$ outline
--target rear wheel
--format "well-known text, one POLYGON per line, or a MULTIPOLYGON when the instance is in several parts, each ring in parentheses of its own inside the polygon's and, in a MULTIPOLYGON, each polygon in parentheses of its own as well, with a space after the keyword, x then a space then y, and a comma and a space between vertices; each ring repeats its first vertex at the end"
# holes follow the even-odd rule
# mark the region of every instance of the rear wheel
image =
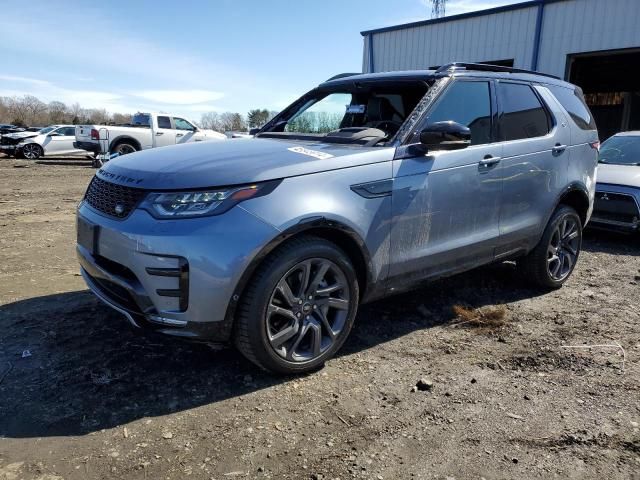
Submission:
POLYGON ((236 323, 235 342, 238 348, 249 360, 269 371, 285 374, 300 373, 317 369, 341 347, 350 332, 356 314, 359 297, 359 290, 355 272, 347 256, 335 245, 322 239, 313 237, 300 237, 280 247, 269 256, 261 266, 248 286, 238 308, 236 323))
POLYGON ((35 143, 27 143, 22 147, 21 151, 22 155, 25 159, 32 160, 36 160, 41 157, 44 153, 42 147, 35 143))
POLYGON ((118 153, 120 156, 136 152, 137 148, 133 145, 129 143, 125 142, 123 142, 118 144, 113 148, 112 153, 118 153))
POLYGON ((555 212, 547 226, 540 242, 527 256, 519 260, 518 264, 527 279, 537 286, 554 289, 562 286, 573 272, 580 253, 582 238, 582 221, 574 209, 562 204, 555 212))

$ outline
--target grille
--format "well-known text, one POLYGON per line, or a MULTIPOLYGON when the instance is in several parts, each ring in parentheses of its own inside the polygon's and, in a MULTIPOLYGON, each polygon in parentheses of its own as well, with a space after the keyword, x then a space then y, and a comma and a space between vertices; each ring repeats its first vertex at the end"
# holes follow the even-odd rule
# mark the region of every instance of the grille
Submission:
POLYGON ((91 207, 110 216, 121 219, 126 218, 142 199, 146 193, 145 190, 129 187, 119 185, 102 180, 95 175, 89 186, 85 195, 85 199, 91 207))
POLYGON ((18 144, 22 138, 20 138, 16 139, 4 136, 0 136, 0 145, 9 146, 18 144))
POLYGON ((625 194, 608 193, 602 192, 597 192, 594 207, 594 215, 605 220, 611 220, 619 222, 632 223, 636 222, 640 217, 640 213, 637 205, 633 197, 625 194))

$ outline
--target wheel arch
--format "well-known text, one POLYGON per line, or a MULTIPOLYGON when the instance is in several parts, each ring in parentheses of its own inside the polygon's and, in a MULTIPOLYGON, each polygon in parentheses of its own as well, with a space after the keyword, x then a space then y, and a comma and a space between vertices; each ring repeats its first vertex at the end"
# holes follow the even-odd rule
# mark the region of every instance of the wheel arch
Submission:
POLYGON ((139 141, 132 137, 127 135, 121 135, 116 137, 111 141, 110 146, 110 152, 113 152, 113 149, 118 145, 122 143, 130 143, 139 151, 142 149, 139 141))
POLYGON ((344 251, 351 261, 356 273, 361 293, 361 300, 367 298, 367 294, 373 284, 373 269, 370 255, 364 241, 352 228, 339 222, 322 217, 310 217, 302 220, 295 225, 282 232, 265 246, 254 257, 245 270, 238 281, 225 315, 225 322, 228 326, 233 324, 237 305, 249 282, 258 268, 270 253, 289 240, 301 235, 312 235, 326 240, 335 244, 344 251))
POLYGON ((590 204, 589 196, 587 188, 582 184, 578 182, 573 182, 562 192, 553 211, 558 208, 559 205, 566 205, 572 207, 578 214, 584 227, 586 223, 590 204))

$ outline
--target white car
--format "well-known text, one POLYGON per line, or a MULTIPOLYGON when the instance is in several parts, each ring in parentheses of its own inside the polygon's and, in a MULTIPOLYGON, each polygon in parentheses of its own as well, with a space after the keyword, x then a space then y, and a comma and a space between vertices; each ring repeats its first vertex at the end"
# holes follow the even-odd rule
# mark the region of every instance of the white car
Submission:
POLYGON ((609 138, 602 144, 600 149, 594 210, 590 225, 599 228, 627 232, 640 232, 640 131, 630 131, 619 133, 609 138))
POLYGON ((151 113, 135 113, 132 118, 131 124, 122 126, 90 125, 78 125, 75 131, 76 141, 74 145, 89 152, 100 153, 100 134, 106 130, 109 141, 109 153, 123 155, 146 149, 191 142, 215 140, 224 140, 228 137, 212 130, 201 129, 192 122, 176 115, 151 113))
POLYGON ((0 142, 0 151, 8 155, 34 160, 44 156, 57 155, 74 155, 78 154, 87 156, 87 152, 81 149, 75 148, 73 144, 75 140, 75 127, 72 125, 53 125, 44 128, 36 132, 30 132, 26 131, 2 135, 0 142))

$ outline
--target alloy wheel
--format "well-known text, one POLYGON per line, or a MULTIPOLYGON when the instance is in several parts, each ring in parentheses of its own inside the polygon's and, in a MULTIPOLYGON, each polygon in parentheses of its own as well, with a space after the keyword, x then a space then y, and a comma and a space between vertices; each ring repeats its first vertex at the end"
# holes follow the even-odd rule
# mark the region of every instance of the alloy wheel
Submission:
POLYGON ((547 259, 548 271, 552 279, 556 281, 562 281, 566 279, 575 265, 578 256, 580 245, 580 226, 578 220, 569 216, 565 216, 558 224, 551 237, 547 252, 547 259))
POLYGON ((266 314, 267 339, 275 352, 280 356, 290 362, 308 362, 319 357, 331 347, 344 328, 348 318, 350 302, 350 289, 345 274, 334 262, 323 258, 311 258, 300 262, 286 272, 277 284, 270 298, 266 314))
POLYGON ((128 144, 121 144, 116 148, 116 152, 120 155, 124 155, 136 152, 136 149, 132 146, 128 144))
POLYGON ((37 144, 33 143, 30 143, 23 146, 22 151, 23 155, 26 159, 33 160, 39 158, 40 154, 40 148, 37 144))

